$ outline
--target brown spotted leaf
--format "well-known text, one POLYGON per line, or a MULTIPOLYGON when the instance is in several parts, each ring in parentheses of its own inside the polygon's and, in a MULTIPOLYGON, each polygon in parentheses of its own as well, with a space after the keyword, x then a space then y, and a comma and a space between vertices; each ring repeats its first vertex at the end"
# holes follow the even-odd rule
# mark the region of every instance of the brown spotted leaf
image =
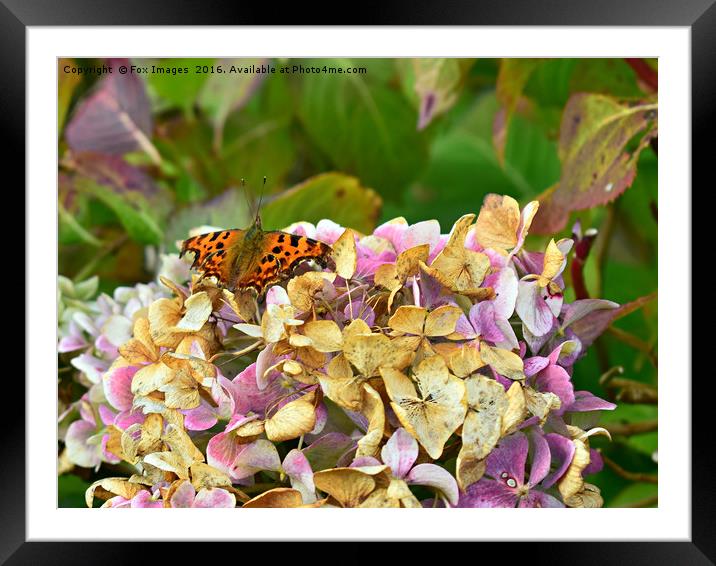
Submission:
POLYGON ((562 163, 562 176, 559 182, 540 196, 540 208, 533 224, 533 232, 549 235, 560 230, 566 225, 570 211, 581 210, 608 203, 625 191, 632 183, 635 177, 638 159, 642 150, 657 133, 657 104, 646 101, 635 103, 626 103, 605 95, 579 93, 572 96, 564 109, 560 133, 559 152, 562 163), (644 133, 637 147, 631 151, 626 151, 627 143, 644 133))

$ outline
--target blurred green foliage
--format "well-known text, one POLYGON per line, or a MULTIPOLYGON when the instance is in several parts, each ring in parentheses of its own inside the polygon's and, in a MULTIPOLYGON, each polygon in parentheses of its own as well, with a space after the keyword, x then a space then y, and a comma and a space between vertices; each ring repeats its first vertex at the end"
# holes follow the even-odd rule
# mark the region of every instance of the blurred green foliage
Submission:
MULTIPOLYGON (((63 74, 63 65, 93 65, 104 61, 60 60, 58 101, 59 147, 59 272, 74 279, 99 274, 101 291, 152 278, 154 267, 145 248, 176 252, 175 244, 194 226, 246 227, 252 217, 264 174, 268 177, 261 213, 266 227, 280 228, 299 220, 315 222, 324 217, 364 232, 397 215, 413 222, 431 218, 439 220, 445 233, 461 214, 479 211, 484 196, 490 192, 513 195, 522 204, 539 197, 542 205, 527 247, 539 251, 551 237, 570 236, 572 223, 579 218, 582 228, 600 230, 584 270, 589 295, 626 303, 657 290, 657 161, 656 148, 655 61, 646 61, 654 76, 638 76, 628 61, 620 59, 428 59, 232 60, 204 59, 111 61, 116 71, 107 76, 63 74), (609 163, 570 163, 587 187, 565 189, 565 154, 593 138, 599 152, 609 155, 609 163), (138 76, 117 74, 115 67, 121 63, 155 66, 165 71, 138 76), (105 97, 117 97, 127 114, 118 118, 96 101, 98 91, 105 97), (557 235, 539 227, 549 209, 566 226, 557 235), (565 123, 565 107, 586 94, 588 103, 565 123), (276 67, 277 73, 226 73, 232 67, 276 67), (310 73, 294 72, 297 65, 321 69, 310 73), (93 138, 93 128, 108 123, 108 129, 93 138), (114 134, 124 142, 116 147, 106 143, 114 134), (560 148, 560 140, 573 139, 571 147, 560 148), (186 68, 189 72, 172 74, 172 68, 186 68), (365 72, 330 72, 338 68, 365 72), (591 132, 579 125, 590 122, 591 132)), ((616 365, 625 368, 623 377, 656 387, 657 303, 653 301, 617 322, 575 367, 575 388, 613 396, 599 384, 600 375, 616 365)), ((596 437, 592 443, 623 468, 635 473, 656 474, 657 431, 615 435, 612 442, 596 437)), ((601 488, 607 506, 653 504, 657 485, 629 480, 607 466, 593 481, 601 488)), ((657 406, 623 403, 601 421, 623 425, 657 420, 657 406)), ((78 477, 61 482, 61 500, 70 505, 85 489, 78 477)))

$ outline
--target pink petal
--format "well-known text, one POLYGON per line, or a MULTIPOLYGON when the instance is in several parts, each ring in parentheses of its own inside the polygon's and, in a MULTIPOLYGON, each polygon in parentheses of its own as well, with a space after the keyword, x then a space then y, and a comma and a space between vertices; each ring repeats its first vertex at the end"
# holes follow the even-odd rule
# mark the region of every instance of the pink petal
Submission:
POLYGON ((499 481, 506 480, 511 478, 521 486, 524 482, 524 475, 526 460, 528 452, 528 441, 526 436, 519 432, 503 438, 497 447, 491 453, 488 457, 487 463, 486 474, 499 481))
POLYGON ((138 371, 139 366, 125 366, 118 367, 104 374, 102 381, 104 393, 107 400, 114 408, 121 411, 128 410, 132 407, 134 397, 131 391, 131 385, 134 374, 138 371))
POLYGON ((268 440, 261 439, 248 444, 241 445, 237 456, 231 468, 231 474, 232 478, 241 479, 251 476, 260 471, 279 471, 281 468, 281 462, 276 447, 268 440))
POLYGON ((396 250, 398 254, 413 247, 424 244, 429 244, 430 248, 429 251, 431 254, 440 243, 440 223, 436 220, 427 220, 409 226, 402 234, 399 240, 396 250))
POLYGON ((574 443, 569 439, 561 435, 554 433, 548 433, 545 437, 549 445, 552 463, 554 467, 554 471, 545 478, 540 484, 546 489, 555 484, 564 474, 571 463, 575 450, 574 443))
POLYGON ((236 507, 236 500, 235 495, 224 489, 220 488, 203 488, 198 493, 195 498, 193 505, 194 508, 232 508, 236 507))
POLYGON ((530 490, 529 494, 525 497, 520 499, 518 506, 520 508, 561 508, 565 505, 552 496, 537 490, 530 490))
POLYGON ((535 431, 530 437, 533 446, 532 455, 532 461, 529 479, 529 486, 533 487, 541 482, 549 472, 551 463, 551 455, 548 443, 541 431, 535 431))
POLYGON ((595 396, 591 392, 585 391, 577 391, 575 394, 575 401, 565 409, 568 412, 586 412, 598 410, 613 410, 616 408, 616 404, 607 401, 595 396))
POLYGON ((174 492, 170 500, 171 507, 176 508, 189 508, 193 507, 194 499, 196 495, 195 487, 188 481, 184 481, 174 492))
POLYGON ((65 438, 65 442, 67 450, 67 455, 70 461, 81 467, 92 468, 99 466, 102 460, 102 449, 100 445, 92 445, 87 442, 90 437, 94 436, 97 432, 96 428, 94 424, 83 420, 77 420, 69 425, 65 438))
POLYGON ((517 496, 514 490, 510 488, 502 482, 484 478, 476 483, 469 486, 465 494, 460 495, 457 507, 466 508, 514 508, 517 503, 517 496))
POLYGON ((182 411, 185 416, 184 425, 187 430, 197 431, 201 431, 209 429, 215 425, 218 421, 218 417, 214 411, 203 398, 200 404, 196 408, 182 411))
POLYGON ((163 501, 160 499, 156 500, 152 500, 152 495, 149 491, 145 490, 141 490, 132 498, 131 503, 132 508, 163 508, 163 501))
POLYGON ((88 343, 81 334, 76 335, 71 335, 63 337, 59 342, 58 347, 58 353, 64 353, 74 351, 85 347, 89 345, 88 343))
POLYGON ((530 332, 536 336, 541 336, 547 333, 552 327, 555 317, 547 304, 546 304, 542 295, 542 290, 538 285, 536 281, 519 281, 518 294, 515 309, 519 317, 530 332))
POLYGON ((403 478, 407 475, 418 456, 418 442, 403 428, 398 428, 382 448, 381 455, 383 462, 391 468, 392 475, 397 478, 403 478))
POLYGON ((417 485, 424 485, 433 487, 439 490, 445 497, 451 506, 457 506, 459 499, 459 492, 457 483, 454 477, 445 469, 437 465, 429 463, 416 465, 405 478, 408 484, 417 485))
POLYGON ((302 452, 296 449, 292 449, 285 457, 282 466, 283 470, 289 477, 291 482, 291 486, 301 492, 304 503, 311 503, 316 501, 315 488, 313 480, 313 471, 307 458, 302 452))

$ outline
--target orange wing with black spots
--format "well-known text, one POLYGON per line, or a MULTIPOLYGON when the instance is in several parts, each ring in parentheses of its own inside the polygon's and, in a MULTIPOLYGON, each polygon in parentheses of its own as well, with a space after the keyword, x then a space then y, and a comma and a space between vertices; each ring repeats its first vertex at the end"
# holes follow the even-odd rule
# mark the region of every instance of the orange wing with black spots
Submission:
POLYGON ((303 261, 313 260, 325 268, 332 247, 310 238, 279 231, 264 232, 260 229, 260 225, 257 221, 249 230, 241 230, 237 229, 214 232, 194 237, 183 242, 180 256, 187 252, 192 252, 196 255, 192 265, 202 272, 202 277, 214 276, 220 285, 230 290, 254 288, 261 297, 267 286, 289 277, 297 266, 303 261))
POLYGON ((221 285, 230 287, 233 274, 233 269, 237 256, 240 251, 245 239, 246 230, 234 229, 207 233, 184 240, 180 254, 180 258, 187 252, 193 252, 195 256, 191 268, 197 268, 202 271, 204 277, 215 276, 221 285))
POLYGON ((261 240, 256 253, 239 276, 237 287, 242 288, 252 287, 261 295, 268 286, 281 280, 290 277, 294 269, 303 261, 312 260, 325 268, 328 256, 332 248, 326 244, 310 238, 279 231, 263 232, 261 240))

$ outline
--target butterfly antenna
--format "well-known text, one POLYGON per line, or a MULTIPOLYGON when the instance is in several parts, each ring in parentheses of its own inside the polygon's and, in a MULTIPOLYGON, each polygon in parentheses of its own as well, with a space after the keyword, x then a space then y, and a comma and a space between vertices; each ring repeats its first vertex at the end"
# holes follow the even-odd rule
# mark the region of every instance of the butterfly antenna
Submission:
POLYGON ((259 196, 259 200, 256 212, 256 223, 260 226, 261 221, 260 218, 260 212, 262 204, 263 197, 265 190, 265 186, 267 181, 267 177, 265 175, 263 178, 263 183, 261 191, 259 196))

